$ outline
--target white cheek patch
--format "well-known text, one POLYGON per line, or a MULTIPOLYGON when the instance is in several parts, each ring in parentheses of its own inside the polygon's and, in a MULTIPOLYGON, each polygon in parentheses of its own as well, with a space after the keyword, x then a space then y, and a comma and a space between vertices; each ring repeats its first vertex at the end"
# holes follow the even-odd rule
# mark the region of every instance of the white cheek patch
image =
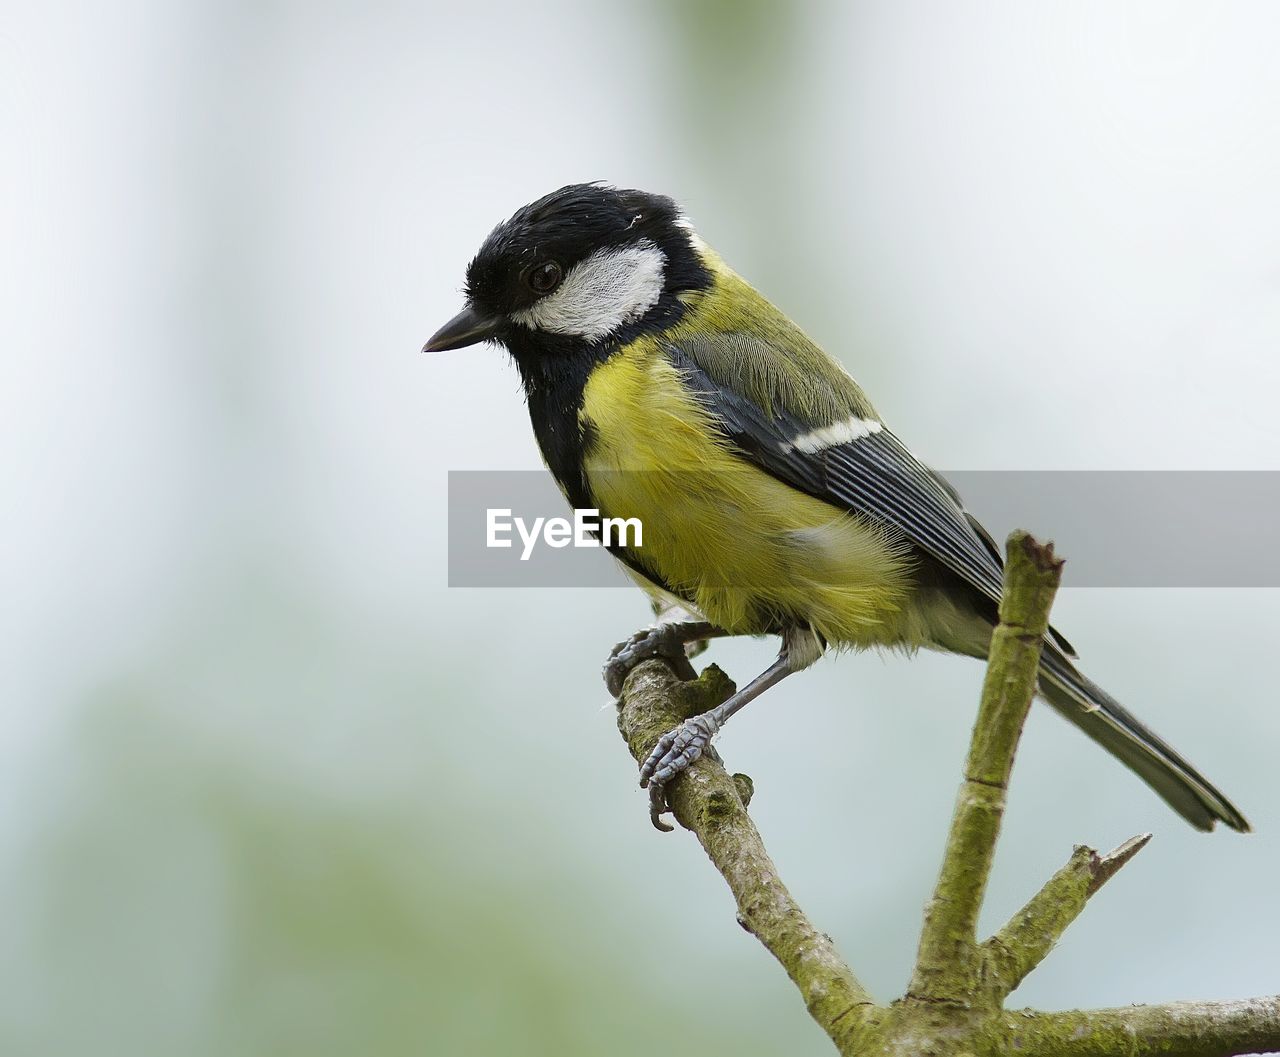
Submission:
POLYGON ((512 320, 532 329, 596 340, 641 317, 659 300, 663 289, 666 257, 658 247, 647 239, 634 245, 597 251, 570 270, 557 290, 527 308, 512 313, 512 320))
POLYGON ((804 433, 794 438, 784 447, 784 451, 796 450, 808 454, 814 454, 824 449, 841 445, 879 433, 883 428, 881 423, 873 419, 852 418, 804 433))

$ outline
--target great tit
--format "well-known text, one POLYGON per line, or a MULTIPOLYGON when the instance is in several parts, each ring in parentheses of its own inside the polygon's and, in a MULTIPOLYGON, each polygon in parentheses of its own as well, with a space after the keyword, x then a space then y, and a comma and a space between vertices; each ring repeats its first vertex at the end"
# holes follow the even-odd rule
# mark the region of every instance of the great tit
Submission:
MULTIPOLYGON (((667 733, 641 767, 641 785, 650 784, 655 823, 663 801, 661 787, 699 756, 728 717, 787 675, 812 665, 828 648, 931 649, 986 658, 1002 586, 1001 552, 949 484, 910 453, 844 369, 710 249, 671 198, 594 183, 565 186, 520 209, 487 237, 466 271, 466 307, 427 342, 423 351, 442 351, 491 340, 505 346, 517 365, 541 454, 570 504, 616 518, 639 518, 643 546, 613 545, 613 553, 665 611, 682 613, 618 645, 606 667, 606 680, 616 695, 627 670, 646 656, 683 656, 687 644, 726 635, 779 635, 781 652, 766 671, 717 707, 667 733)), ((1139 775, 1192 826, 1207 831, 1219 820, 1239 832, 1250 828, 1240 811, 1186 760, 1075 667, 1069 642, 1052 629, 1043 645, 1038 691, 1055 709, 1139 775)))

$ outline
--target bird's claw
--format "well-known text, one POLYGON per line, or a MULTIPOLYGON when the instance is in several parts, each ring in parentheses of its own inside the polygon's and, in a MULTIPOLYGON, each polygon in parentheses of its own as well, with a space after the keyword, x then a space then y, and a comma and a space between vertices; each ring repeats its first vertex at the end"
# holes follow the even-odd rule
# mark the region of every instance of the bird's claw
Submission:
POLYGON ((685 643, 680 639, 676 625, 664 624, 639 631, 613 647, 603 669, 603 674, 607 689, 615 699, 619 698, 627 675, 639 662, 663 655, 672 659, 685 657, 685 643))
POLYGON ((648 788, 649 796, 649 814, 652 825, 661 832, 670 832, 675 828, 661 818, 668 809, 665 785, 656 783, 651 783, 648 788))
POLYGON ((640 770, 640 787, 663 786, 704 754, 710 746, 711 740, 719 729, 720 723, 711 714, 702 714, 691 718, 664 734, 642 764, 640 770))

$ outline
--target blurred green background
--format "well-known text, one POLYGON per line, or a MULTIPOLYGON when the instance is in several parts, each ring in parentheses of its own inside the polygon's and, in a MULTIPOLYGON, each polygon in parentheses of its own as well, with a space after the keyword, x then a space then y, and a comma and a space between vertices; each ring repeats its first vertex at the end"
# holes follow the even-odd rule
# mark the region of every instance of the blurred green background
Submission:
MULTIPOLYGON (((689 837, 654 833, 598 676, 607 647, 648 618, 643 598, 626 590, 448 591, 444 507, 446 470, 539 465, 511 365, 487 347, 424 359, 420 343, 459 307, 463 267, 494 221, 562 183, 599 178, 674 194, 724 255, 846 363, 923 458, 942 468, 1280 468, 1274 407, 1280 343, 1280 6, 1263 3, 552 3, 536 4, 138 3, 7 5, 0 29, 0 281, 3 285, 0 447, 0 681, 0 1052, 10 1055, 670 1054, 825 1054, 827 1046, 781 972, 735 923, 729 894, 689 837)), ((987 917, 995 926, 1083 841, 1104 848, 1149 828, 1157 837, 1014 998, 1046 1007, 1264 993, 1278 989, 1280 790, 1273 658, 1280 622, 1275 592, 1067 590, 1056 611, 1091 673, 1195 760, 1246 809, 1258 834, 1194 834, 1131 777, 1054 717, 1036 709, 1021 756, 987 917)), ((901 992, 947 821, 981 671, 963 660, 857 657, 828 662, 776 690, 721 738, 727 760, 756 779, 754 813, 791 888, 882 1000, 901 992)), ((773 644, 733 641, 711 655, 739 679, 764 666, 773 644)))

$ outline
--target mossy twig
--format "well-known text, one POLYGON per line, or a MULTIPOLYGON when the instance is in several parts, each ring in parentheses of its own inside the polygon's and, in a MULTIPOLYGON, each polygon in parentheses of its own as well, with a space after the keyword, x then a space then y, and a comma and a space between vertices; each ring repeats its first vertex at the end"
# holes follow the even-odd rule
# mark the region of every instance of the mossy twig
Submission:
MULTIPOLYGON (((862 1010, 871 1007, 871 998, 836 951, 829 937, 815 928, 784 886, 743 803, 742 792, 751 787, 745 776, 731 776, 712 753, 698 760, 668 788, 669 803, 679 824, 694 833, 729 886, 737 903, 739 920, 776 957, 800 991, 813 1018, 834 1038, 855 1035, 862 1010)), ((681 682, 662 660, 641 663, 627 678, 619 711, 619 727, 636 761, 643 760, 662 734, 685 719, 714 706, 733 692, 733 683, 713 664, 694 682, 681 682)))
POLYGON ((1070 924, 1081 913, 1090 897, 1096 892, 1148 843, 1152 835, 1148 833, 1130 839, 1104 857, 1086 846, 1076 846, 1070 860, 995 934, 982 945, 980 971, 982 983, 1001 1001, 1047 956, 1070 924))
MULTIPOLYGON (((1043 960, 1092 895, 1145 845, 1150 835, 1135 837, 1104 857, 1084 846, 985 944, 976 942, 976 923, 990 872, 1017 743, 1035 689, 1041 645, 1063 566, 1051 549, 1021 532, 1009 538, 1004 592, 968 758, 937 885, 928 907, 911 984, 903 1001, 877 1006, 826 936, 815 928, 783 884, 746 809, 752 785, 744 775, 729 775, 714 752, 705 755, 667 786, 668 801, 680 825, 694 833, 737 900, 739 920, 774 955, 800 991, 810 1013, 845 1057, 1156 1057, 1231 1057, 1238 1054, 1280 1051, 1280 997, 1052 1013, 1004 1010, 1004 998, 1043 960)), ((641 663, 627 678, 619 705, 618 726, 638 763, 666 730, 726 699, 733 683, 713 665, 692 681, 687 667, 678 675, 662 660, 641 663)))
POLYGON ((1005 1014, 1009 1030, 1007 1053, 1022 1053, 1017 1047, 1030 1042, 1029 1053, 1052 1057, 1220 1057, 1280 1052, 1280 995, 1232 1001, 1212 1002, 1188 1002, 1057 1013, 1014 1012, 1005 1014))
POLYGON ((982 696, 940 873, 926 916, 907 999, 968 1005, 975 990, 979 968, 976 929, 1005 806, 1008 782, 1019 737, 1036 688, 1041 647, 1048 625, 1048 612, 1061 579, 1063 562, 1053 554, 1052 544, 1040 545, 1025 533, 1015 533, 1008 541, 1008 562, 998 625, 993 634, 982 696))

